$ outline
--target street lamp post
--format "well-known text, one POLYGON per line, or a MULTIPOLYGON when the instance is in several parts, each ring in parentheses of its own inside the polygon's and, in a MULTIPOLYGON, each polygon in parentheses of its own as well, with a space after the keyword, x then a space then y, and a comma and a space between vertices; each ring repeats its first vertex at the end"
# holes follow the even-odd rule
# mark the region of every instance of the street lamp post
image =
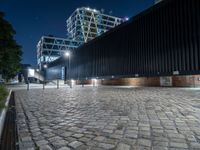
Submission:
POLYGON ((48 66, 46 65, 48 64, 44 64, 43 66, 44 70, 44 74, 43 85, 43 91, 45 88, 45 84, 46 80, 45 82, 46 78, 46 70, 48 66))
POLYGON ((68 51, 66 52, 65 53, 65 57, 68 58, 68 67, 65 66, 65 83, 66 81, 66 72, 68 76, 70 82, 69 83, 71 89, 72 87, 72 86, 70 78, 70 70, 71 72, 70 67, 70 52, 68 51), (67 72, 66 70, 67 67, 67 72))
POLYGON ((67 65, 65 61, 64 72, 64 84, 67 84, 67 65))

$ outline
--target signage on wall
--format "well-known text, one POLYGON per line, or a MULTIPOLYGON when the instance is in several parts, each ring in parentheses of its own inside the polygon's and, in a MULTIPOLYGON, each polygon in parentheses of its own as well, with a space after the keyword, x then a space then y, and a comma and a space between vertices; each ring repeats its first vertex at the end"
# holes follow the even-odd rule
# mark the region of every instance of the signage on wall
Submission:
POLYGON ((179 75, 179 71, 173 71, 173 75, 179 75))
POLYGON ((163 86, 172 86, 172 77, 160 77, 160 85, 163 86))

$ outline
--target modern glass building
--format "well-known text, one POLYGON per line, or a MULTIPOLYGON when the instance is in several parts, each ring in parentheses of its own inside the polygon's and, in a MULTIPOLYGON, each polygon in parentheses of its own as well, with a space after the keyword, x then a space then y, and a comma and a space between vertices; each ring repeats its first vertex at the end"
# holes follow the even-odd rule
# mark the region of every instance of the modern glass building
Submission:
POLYGON ((82 44, 82 42, 76 41, 69 39, 61 38, 50 36, 42 36, 40 40, 37 45, 37 63, 40 69, 42 69, 44 64, 46 65, 47 64, 54 61, 63 55, 66 51, 71 50, 73 50, 82 44))
POLYGON ((71 51, 77 48, 84 43, 85 43, 97 37, 111 29, 117 26, 123 22, 128 18, 123 19, 109 15, 107 15, 98 10, 84 7, 80 8, 77 8, 70 17, 66 20, 67 26, 67 36, 66 38, 62 38, 51 36, 42 36, 40 40, 37 45, 37 63, 40 69, 42 69, 43 65, 52 62, 60 57, 67 51, 71 51))
POLYGON ((106 32, 112 28, 114 28, 126 20, 121 19, 121 18, 105 14, 101 11, 94 9, 83 7, 81 8, 77 8, 67 20, 66 22, 67 24, 67 30, 69 37, 76 41, 81 41, 84 43, 85 43, 106 32))

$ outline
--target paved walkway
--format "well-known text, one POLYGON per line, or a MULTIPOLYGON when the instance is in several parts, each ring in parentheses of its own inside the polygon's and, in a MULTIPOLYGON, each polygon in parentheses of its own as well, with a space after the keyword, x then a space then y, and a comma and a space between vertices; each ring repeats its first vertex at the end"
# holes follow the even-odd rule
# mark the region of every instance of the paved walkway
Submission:
POLYGON ((200 90, 169 88, 131 88, 109 87, 101 87, 97 88, 89 87, 76 87, 72 89, 68 88, 54 89, 33 89, 29 91, 21 90, 16 91, 16 100, 20 146, 22 150, 29 150, 36 145, 36 149, 45 150, 103 150, 111 149, 112 150, 170 150, 182 150, 189 149, 200 150, 200 90))

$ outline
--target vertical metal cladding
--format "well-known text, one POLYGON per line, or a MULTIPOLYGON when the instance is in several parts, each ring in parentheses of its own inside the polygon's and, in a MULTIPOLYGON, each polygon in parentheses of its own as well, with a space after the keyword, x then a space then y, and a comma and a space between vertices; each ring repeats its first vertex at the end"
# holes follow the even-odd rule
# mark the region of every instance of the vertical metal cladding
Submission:
POLYGON ((73 56, 71 59, 71 76, 75 79, 79 79, 91 77, 107 77, 116 76, 123 77, 146 76, 150 76, 173 75, 174 72, 181 74, 196 74, 200 73, 200 0, 167 0, 154 6, 116 28, 88 43, 82 46, 73 52, 73 56))

